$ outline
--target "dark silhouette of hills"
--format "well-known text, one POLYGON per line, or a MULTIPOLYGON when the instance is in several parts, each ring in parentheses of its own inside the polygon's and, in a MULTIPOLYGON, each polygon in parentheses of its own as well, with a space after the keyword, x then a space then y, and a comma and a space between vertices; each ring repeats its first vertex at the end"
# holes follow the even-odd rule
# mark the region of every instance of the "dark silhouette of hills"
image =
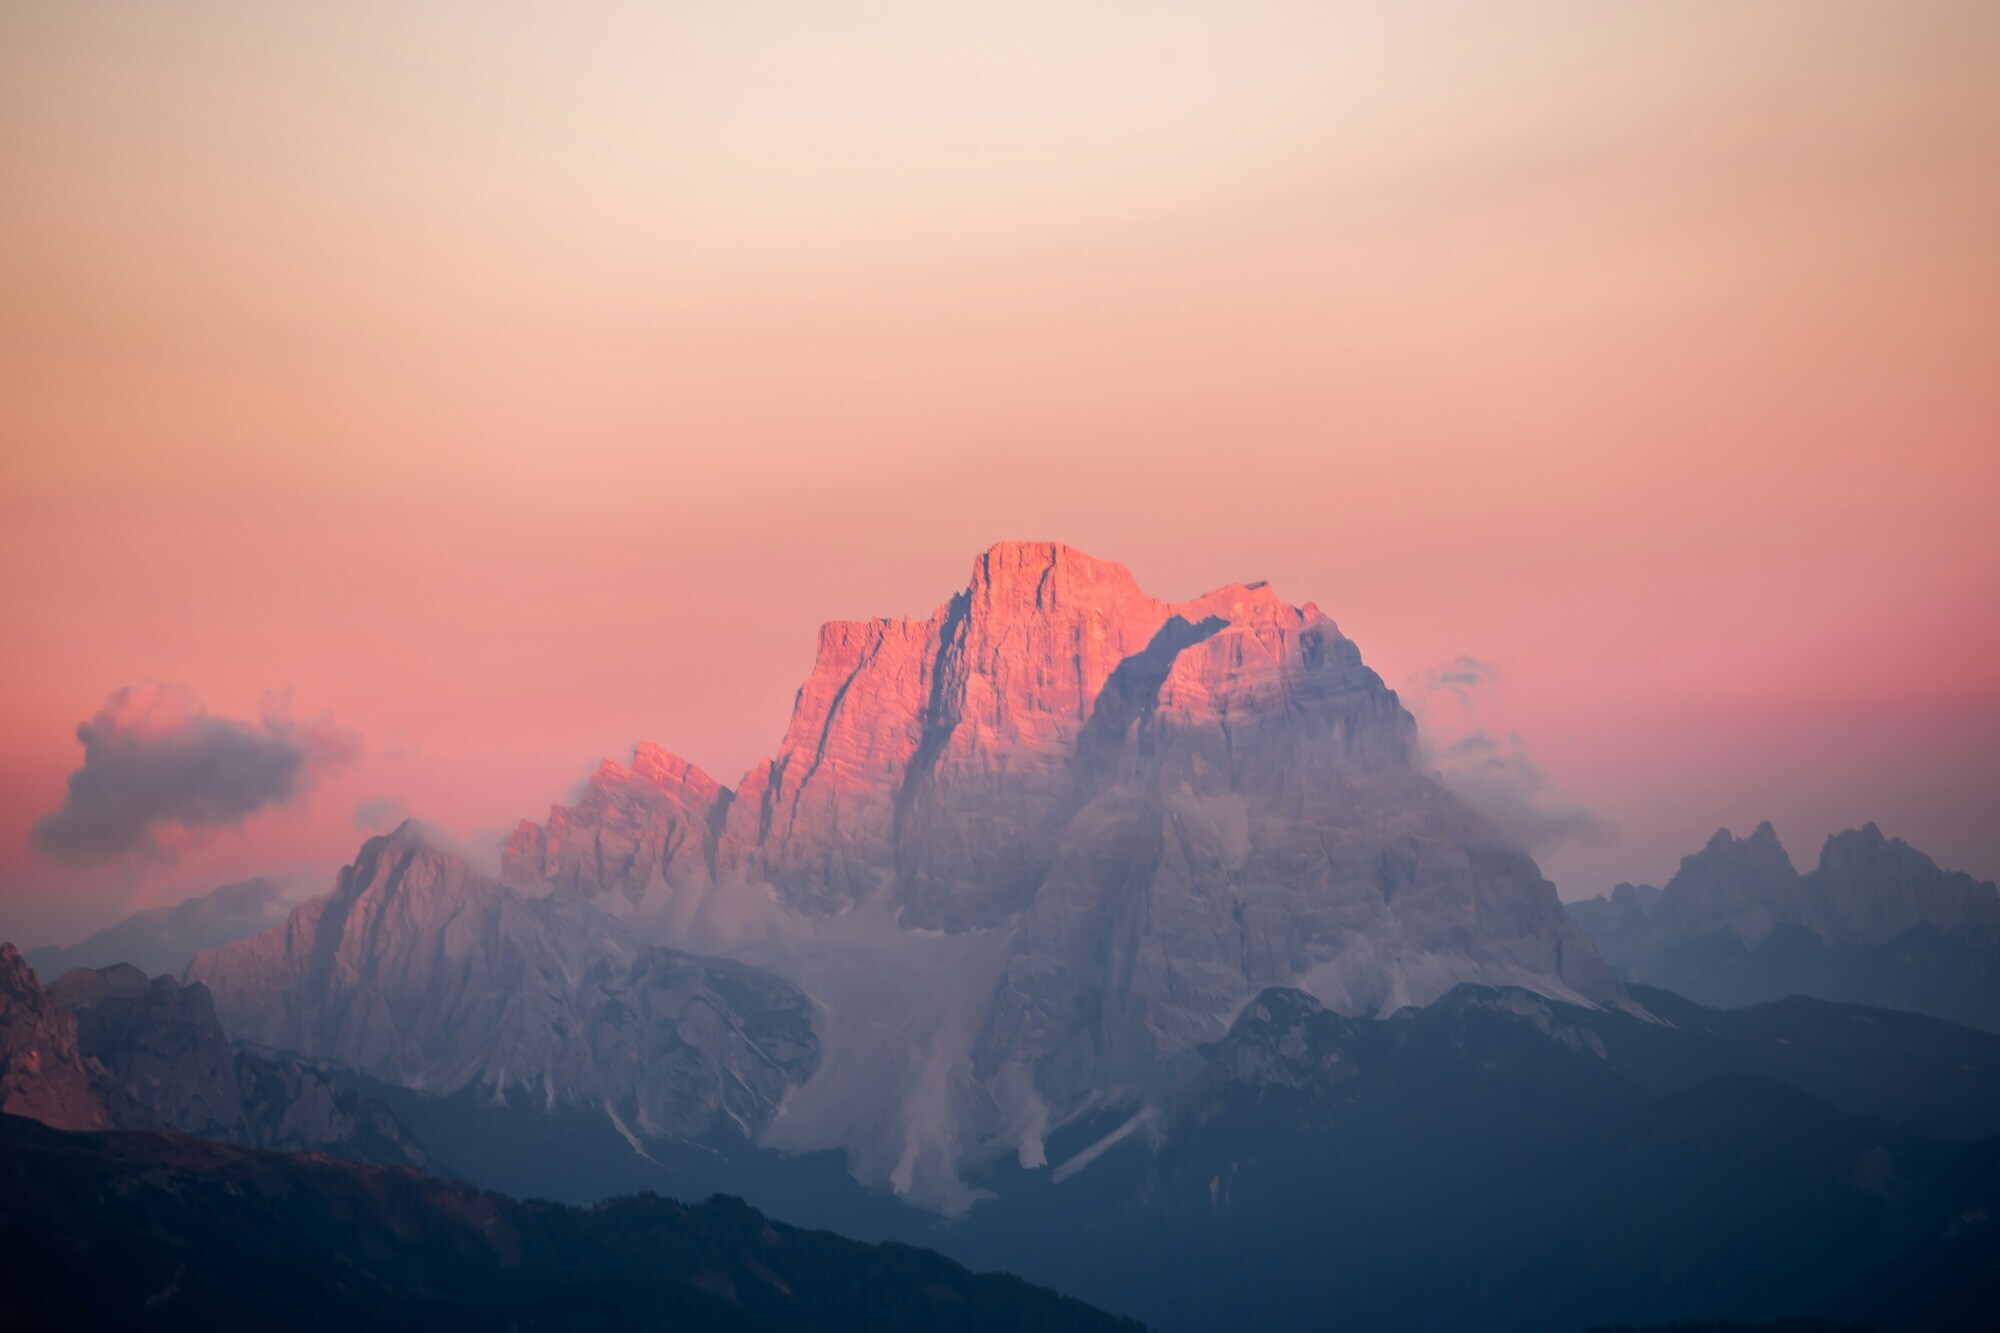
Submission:
POLYGON ((1139 1327, 1011 1277, 972 1273, 939 1255, 900 1245, 872 1246, 776 1223, 734 1198, 687 1205, 648 1194, 618 1198, 587 1209, 507 1198, 403 1168, 363 1166, 320 1156, 270 1153, 164 1133, 67 1133, 16 1116, 0 1116, 0 1272, 12 1328, 558 1329, 851 1330, 1119 1331, 1139 1327))

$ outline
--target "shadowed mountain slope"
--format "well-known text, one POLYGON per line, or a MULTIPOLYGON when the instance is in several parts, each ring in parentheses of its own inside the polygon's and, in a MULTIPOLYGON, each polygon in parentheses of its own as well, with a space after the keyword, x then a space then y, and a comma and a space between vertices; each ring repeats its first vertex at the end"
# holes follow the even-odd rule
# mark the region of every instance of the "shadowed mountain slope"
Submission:
POLYGON ((937 1255, 901 1246, 870 1246, 774 1223, 736 1200, 719 1198, 691 1206, 652 1196, 620 1198, 589 1209, 514 1200, 400 1169, 358 1166, 321 1157, 272 1154, 165 1134, 64 1134, 14 1116, 0 1116, 0 1276, 15 1327, 569 1330, 662 1327, 726 1331, 967 1329, 1009 1333, 1132 1330, 1138 1327, 1013 1278, 972 1273, 937 1255))

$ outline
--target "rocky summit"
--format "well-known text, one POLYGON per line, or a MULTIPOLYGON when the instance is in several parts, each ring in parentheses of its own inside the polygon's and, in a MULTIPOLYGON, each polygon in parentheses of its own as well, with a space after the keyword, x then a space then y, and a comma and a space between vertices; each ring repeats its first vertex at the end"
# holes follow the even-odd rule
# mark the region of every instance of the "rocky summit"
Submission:
POLYGON ((1706 1004, 1740 1007, 1798 995, 1909 1010, 2000 1032, 2000 889, 1945 867, 1899 838, 1886 837, 1873 822, 1828 837, 1814 870, 1799 874, 1767 821, 1745 839, 1720 829, 1703 849, 1687 857, 1664 888, 1621 884, 1611 895, 1569 905, 1571 913, 1607 959, 1632 979, 1669 988, 1706 1004))
POLYGON ((303 905, 284 922, 252 938, 197 956, 186 977, 209 986, 226 1027, 244 1040, 342 1063, 389 1082, 445 1095, 470 1088, 497 1099, 518 1093, 548 1105, 559 1098, 597 1104, 627 1134, 695 1136, 726 1120, 753 1135, 814 1065, 817 1049, 805 999, 781 980, 740 964, 639 944, 620 922, 564 897, 523 897, 436 846, 414 822, 368 842, 332 893, 303 905))
POLYGON ((208 991, 199 984, 183 986, 170 976, 151 979, 132 965, 72 970, 46 988, 11 943, 0 943, 0 1111, 65 1130, 165 1130, 265 1148, 317 1152, 359 1161, 422 1165, 427 1156, 393 1115, 322 1070, 295 1059, 233 1047, 218 1019, 208 991))
POLYGON ((109 1129, 113 1122, 94 1068, 80 1052, 75 1019, 43 988, 38 977, 12 943, 0 943, 0 1113, 35 1119, 61 1130, 109 1129))
POLYGON ((1004 543, 976 558, 968 585, 924 617, 828 623, 779 750, 731 788, 654 744, 598 771, 582 798, 508 838, 499 882, 477 874, 409 828, 369 844, 333 891, 257 937, 198 957, 187 976, 207 983, 233 1032, 437 1092, 469 1086, 599 1103, 632 1136, 698 1133, 724 1118, 769 1148, 843 1150, 858 1177, 951 1212, 977 1197, 969 1178, 1002 1153, 1039 1168, 1051 1130, 1096 1108, 1164 1103, 1252 997, 1272 986, 1295 986, 1341 1014, 1376 1016, 1431 1001, 1463 983, 1510 986, 1583 1005, 1629 1002, 1532 861, 1423 771, 1412 716, 1330 618, 1259 583, 1235 584, 1182 603, 1150 597, 1124 568, 1054 543, 1004 543))
POLYGON ((1683 858, 1678 872, 1662 890, 1623 885, 1611 898, 1578 905, 1584 915, 1612 930, 1622 926, 1636 938, 1631 944, 1659 946, 1714 933, 1728 933, 1754 948, 1778 926, 1801 927, 1829 945, 1882 945, 1922 926, 1946 931, 1969 925, 2000 926, 2000 896, 1993 885, 1944 868, 1900 838, 1887 838, 1873 822, 1828 837, 1815 870, 1800 875, 1768 820, 1742 839, 1721 828, 1701 851, 1683 858))

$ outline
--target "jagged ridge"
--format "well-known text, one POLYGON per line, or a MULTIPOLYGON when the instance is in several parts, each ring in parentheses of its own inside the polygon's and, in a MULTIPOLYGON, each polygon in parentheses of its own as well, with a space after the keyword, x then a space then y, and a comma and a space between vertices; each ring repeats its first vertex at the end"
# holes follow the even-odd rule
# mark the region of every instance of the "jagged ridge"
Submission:
POLYGON ((1270 984, 1300 984, 1343 1012, 1373 1014, 1427 1001, 1463 980, 1518 985, 1585 1003, 1620 1000, 1619 987, 1532 862, 1418 768, 1414 720, 1335 624, 1314 605, 1288 606, 1264 583, 1236 584, 1181 604, 1149 597, 1124 568, 1054 543, 1001 543, 976 559, 968 586, 924 618, 828 623, 779 752, 730 789, 654 745, 640 745, 629 767, 606 763, 578 803, 518 829, 505 846, 505 877, 612 911, 648 937, 746 958, 799 981, 822 1003, 821 1024, 841 1027, 844 1013, 887 1005, 905 1045, 887 1052, 845 1035, 822 1077, 863 1062, 892 1085, 887 1106, 835 1106, 867 1091, 800 1098, 771 1133, 786 1147, 848 1147, 858 1170, 925 1198, 953 1201, 961 1163, 999 1145, 1038 1161, 1042 1130, 1096 1098, 1160 1095, 1198 1043, 1216 1038, 1248 998, 1270 984))

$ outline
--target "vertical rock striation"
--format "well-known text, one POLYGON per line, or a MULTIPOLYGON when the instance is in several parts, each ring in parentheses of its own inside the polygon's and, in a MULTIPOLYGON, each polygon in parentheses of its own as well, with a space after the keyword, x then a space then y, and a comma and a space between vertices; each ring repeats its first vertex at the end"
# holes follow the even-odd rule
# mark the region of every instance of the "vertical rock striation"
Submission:
POLYGON ((846 1146, 859 1167, 933 1200, 952 1194, 960 1163, 1004 1146, 1037 1161, 1042 1128, 1096 1100, 1163 1095, 1197 1044, 1218 1038, 1248 999, 1271 985, 1299 985, 1341 1012, 1372 1015, 1431 1000, 1463 982, 1518 986, 1581 1003, 1620 1001, 1619 986, 1532 861, 1420 769, 1413 718, 1332 621, 1311 604, 1287 605, 1264 583, 1233 585, 1181 604, 1149 597, 1124 568, 1054 543, 1002 543, 978 557, 968 585, 925 618, 828 623, 780 749, 730 790, 647 744, 628 768, 606 764, 579 803, 519 829, 506 845, 504 876, 629 917, 650 937, 743 957, 806 982, 832 1024, 893 1028, 908 1046, 884 1053, 849 1035, 821 1078, 849 1059, 895 1074, 850 1094, 886 1104, 830 1117, 817 1134, 800 1123, 827 1101, 806 1095, 776 1132, 791 1146, 846 1146))
MULTIPOLYGON (((298 907, 286 921, 254 937, 196 956, 184 979, 206 985, 229 1032, 257 1044, 344 1063, 391 1082, 444 1095, 472 1088, 491 1096, 595 1104, 625 1131, 694 1137, 726 1121, 754 1135, 818 1058, 807 1000, 787 983, 742 964, 641 945, 623 923, 566 894, 527 898, 433 845, 418 825, 408 821, 394 833, 368 841, 331 893, 298 907)), ((601 863, 614 883, 644 884, 659 873, 664 843, 652 844, 643 874, 628 842, 601 863)), ((562 875, 580 874, 572 843, 545 838, 542 852, 562 875)), ((632 818, 637 802, 612 798, 595 810, 624 821, 632 818)), ((593 898, 630 901, 593 880, 593 898)), ((666 768, 635 769, 666 781, 666 768)))

